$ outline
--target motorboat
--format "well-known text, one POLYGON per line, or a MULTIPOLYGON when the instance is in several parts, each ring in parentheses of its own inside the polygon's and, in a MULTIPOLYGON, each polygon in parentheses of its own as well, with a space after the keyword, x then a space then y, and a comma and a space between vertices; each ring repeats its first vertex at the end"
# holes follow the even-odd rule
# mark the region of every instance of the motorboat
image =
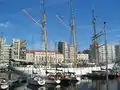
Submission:
POLYGON ((29 79, 28 78, 28 83, 34 85, 38 86, 42 86, 45 85, 45 81, 40 75, 36 75, 34 76, 29 79))
POLYGON ((5 90, 8 89, 9 85, 6 79, 2 79, 1 83, 0 84, 0 88, 1 90, 5 90))
POLYGON ((45 80, 46 84, 60 84, 61 82, 60 77, 55 73, 50 73, 46 76, 45 80))

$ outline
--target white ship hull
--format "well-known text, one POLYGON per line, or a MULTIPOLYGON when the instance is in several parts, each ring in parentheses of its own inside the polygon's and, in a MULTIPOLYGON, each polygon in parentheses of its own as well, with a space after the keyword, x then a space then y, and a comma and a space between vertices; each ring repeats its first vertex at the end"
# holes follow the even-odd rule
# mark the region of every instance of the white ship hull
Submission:
POLYGON ((5 80, 7 79, 3 79, 0 84, 0 89, 1 90, 1 89, 4 90, 8 89, 9 85, 7 81, 5 80))
POLYGON ((10 86, 6 85, 2 85, 1 84, 0 89, 4 90, 8 88, 10 86))
POLYGON ((10 86, 6 83, 1 83, 0 85, 0 89, 4 90, 8 88, 10 86))
MULTIPOLYGON (((83 75, 89 73, 90 73, 94 70, 99 70, 102 68, 98 67, 83 67, 79 68, 58 68, 64 72, 75 72, 75 75, 83 75)), ((13 70, 19 71, 26 74, 30 74, 28 75, 32 74, 32 68, 30 67, 11 67, 15 69, 13 70)), ((40 69, 37 68, 33 70, 39 74, 39 75, 46 76, 46 71, 44 68, 38 68, 40 69)), ((52 72, 52 73, 56 72, 56 68, 48 68, 47 72, 48 70, 48 72, 52 72)))
MULTIPOLYGON (((90 73, 94 70, 101 70, 101 67, 82 67, 80 68, 58 68, 58 69, 63 71, 66 72, 75 72, 75 75, 78 76, 80 76, 76 78, 78 79, 76 80, 80 80, 80 77, 82 75, 86 75, 84 74, 90 73)), ((28 75, 32 74, 33 69, 32 65, 31 67, 10 67, 11 69, 15 71, 25 73, 23 74, 28 74, 28 75)), ((42 76, 46 76, 46 72, 45 68, 37 67, 39 68, 34 68, 34 72, 36 72, 40 75, 42 76)), ((53 72, 52 73, 56 72, 56 68, 47 68, 48 73, 49 72, 53 72)), ((112 68, 114 65, 115 64, 110 64, 109 63, 108 68, 112 68)), ((105 66, 102 66, 102 68, 105 68, 105 66)))
POLYGON ((47 79, 45 80, 46 84, 60 84, 61 81, 59 80, 51 80, 47 79))

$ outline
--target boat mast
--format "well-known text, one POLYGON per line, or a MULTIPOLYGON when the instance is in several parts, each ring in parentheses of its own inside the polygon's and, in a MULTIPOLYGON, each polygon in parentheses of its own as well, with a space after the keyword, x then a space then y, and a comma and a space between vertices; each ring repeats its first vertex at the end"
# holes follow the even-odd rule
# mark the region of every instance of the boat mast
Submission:
POLYGON ((92 10, 92 16, 93 20, 92 18, 93 30, 93 38, 94 36, 93 45, 94 53, 95 57, 94 55, 95 64, 97 64, 98 58, 99 57, 98 54, 98 46, 96 34, 97 34, 96 29, 96 19, 94 14, 94 10, 92 10))
POLYGON ((55 64, 57 67, 58 63, 58 60, 57 55, 58 51, 57 48, 58 42, 56 40, 55 45, 55 60, 56 60, 55 64))
POLYGON ((46 16, 45 9, 44 0, 41 0, 42 4, 41 2, 42 10, 42 23, 39 23, 40 21, 41 20, 37 21, 24 9, 22 10, 29 18, 43 30, 44 36, 44 42, 45 56, 45 66, 48 66, 47 53, 48 45, 47 40, 47 36, 46 23, 46 16))
POLYGON ((75 18, 73 4, 73 0, 70 0, 70 4, 71 14, 71 27, 70 27, 72 35, 72 39, 74 50, 74 63, 75 67, 77 67, 76 63, 77 65, 77 50, 76 37, 75 24, 75 18))
POLYGON ((34 48, 34 34, 32 37, 32 44, 33 56, 34 66, 36 66, 36 62, 37 63, 35 59, 35 55, 34 48))
POLYGON ((45 58, 46 62, 45 60, 45 65, 48 66, 47 53, 48 49, 47 36, 46 23, 46 17, 45 6, 44 2, 45 4, 45 0, 42 0, 42 25, 44 36, 44 44, 45 54, 45 58))
POLYGON ((3 32, 0 32, 0 39, 1 37, 0 42, 0 60, 2 60, 2 48, 3 36, 3 32))
POLYGON ((106 86, 107 90, 109 90, 108 87, 108 53, 107 46, 107 42, 106 29, 106 22, 104 22, 104 38, 105 42, 104 40, 105 46, 105 53, 106 65, 106 86))

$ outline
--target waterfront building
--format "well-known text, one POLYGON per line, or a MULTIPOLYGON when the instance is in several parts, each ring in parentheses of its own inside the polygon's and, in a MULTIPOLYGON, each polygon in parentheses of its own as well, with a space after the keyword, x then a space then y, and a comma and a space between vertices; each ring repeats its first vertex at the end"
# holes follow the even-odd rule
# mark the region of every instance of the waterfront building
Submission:
POLYGON ((66 42, 60 42, 62 41, 58 42, 58 52, 64 55, 64 58, 66 62, 69 58, 69 44, 66 42))
POLYGON ((21 59, 25 60, 26 58, 26 40, 14 39, 13 38, 12 47, 12 58, 15 59, 21 59))
POLYGON ((3 59, 2 55, 1 55, 3 47, 3 44, 4 46, 6 42, 6 38, 0 38, 0 58, 1 62, 3 59))
MULTIPOLYGON (((41 65, 45 63, 46 61, 46 56, 45 51, 41 50, 28 50, 26 53, 26 60, 30 60, 35 62, 35 64, 40 64, 41 65)), ((53 51, 48 51, 47 54, 47 63, 49 64, 62 63, 64 59, 63 54, 53 51)))
POLYGON ((120 58, 120 45, 115 45, 115 50, 116 60, 119 60, 120 58))
POLYGON ((6 38, 0 38, 0 44, 2 45, 6 44, 6 38))
POLYGON ((1 51, 1 58, 3 61, 8 63, 11 57, 11 47, 12 49, 11 45, 4 44, 3 46, 2 44, 1 51))
POLYGON ((97 59, 99 58, 97 57, 98 55, 98 53, 96 53, 97 51, 94 44, 90 45, 90 62, 92 63, 96 63, 97 65, 98 61, 97 59))
POLYGON ((74 61, 74 46, 72 45, 70 45, 69 50, 69 57, 71 61, 74 61))
POLYGON ((77 54, 77 59, 79 62, 83 62, 88 63, 89 59, 89 54, 79 53, 81 54, 77 54))
POLYGON ((5 62, 8 63, 10 58, 11 58, 11 53, 10 55, 11 49, 11 45, 7 45, 6 42, 6 38, 0 38, 0 58, 1 62, 5 62))
MULTIPOLYGON (((107 44, 107 51, 108 57, 107 55, 108 61, 109 64, 115 62, 116 58, 115 53, 115 45, 113 45, 107 44)), ((100 48, 99 46, 99 58, 100 62, 98 63, 105 63, 106 62, 105 53, 105 46, 101 46, 100 48)))
MULTIPOLYGON (((106 46, 102 45, 98 48, 98 53, 97 51, 98 57, 99 58, 95 60, 95 52, 92 44, 90 47, 90 56, 92 57, 91 61, 92 63, 96 63, 97 61, 97 64, 104 63, 105 65, 106 60, 105 55, 106 55, 105 51, 105 47, 106 46)), ((115 62, 116 58, 115 51, 115 45, 113 45, 107 44, 107 49, 108 57, 107 55, 108 61, 108 63, 112 63, 115 62)))

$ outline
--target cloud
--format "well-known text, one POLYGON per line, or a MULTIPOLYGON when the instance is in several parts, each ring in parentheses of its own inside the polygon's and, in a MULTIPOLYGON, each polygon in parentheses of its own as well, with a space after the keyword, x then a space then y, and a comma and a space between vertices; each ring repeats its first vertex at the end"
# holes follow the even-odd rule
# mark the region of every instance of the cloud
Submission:
POLYGON ((8 21, 7 22, 1 23, 0 22, 0 27, 7 28, 9 26, 10 26, 11 23, 8 21))

